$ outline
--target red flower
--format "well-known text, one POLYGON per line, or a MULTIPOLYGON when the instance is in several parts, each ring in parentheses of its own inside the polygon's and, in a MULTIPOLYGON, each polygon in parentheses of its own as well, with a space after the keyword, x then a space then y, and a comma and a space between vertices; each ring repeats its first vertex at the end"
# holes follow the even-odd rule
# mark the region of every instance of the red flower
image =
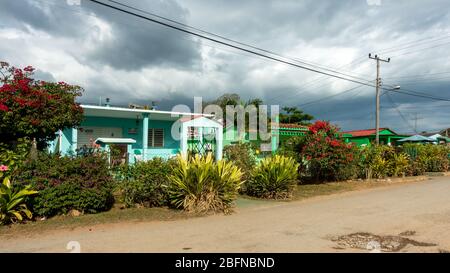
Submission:
POLYGON ((9 109, 6 105, 2 104, 0 104, 0 111, 7 112, 9 109))
POLYGON ((332 147, 336 147, 340 146, 340 142, 337 140, 332 140, 330 143, 330 144, 332 147))

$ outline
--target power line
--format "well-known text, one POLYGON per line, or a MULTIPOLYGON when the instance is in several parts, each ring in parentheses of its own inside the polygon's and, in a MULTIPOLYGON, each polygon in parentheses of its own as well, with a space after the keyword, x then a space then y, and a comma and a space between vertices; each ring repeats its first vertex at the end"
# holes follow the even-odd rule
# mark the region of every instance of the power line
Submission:
MULTIPOLYGON (((215 43, 220 44, 239 50, 270 60, 289 65, 302 69, 321 74, 338 79, 345 80, 351 82, 356 83, 367 86, 374 87, 376 86, 366 83, 370 81, 362 82, 358 80, 351 79, 315 69, 297 64, 270 56, 244 48, 228 43, 200 34, 175 26, 150 18, 144 16, 130 11, 119 8, 115 6, 111 5, 95 0, 87 0, 92 2, 133 16, 165 26, 188 34, 196 36, 203 39, 211 41, 215 43)), ((447 99, 443 99, 431 97, 425 94, 421 94, 399 91, 395 91, 407 95, 416 96, 440 100, 444 100, 448 101, 447 99)), ((348 74, 347 76, 357 78, 348 74)), ((344 73, 337 72, 337 73, 344 74, 344 73)))
POLYGON ((398 76, 388 77, 384 77, 384 79, 395 79, 412 78, 418 78, 430 76, 436 75, 449 74, 450 72, 450 71, 445 71, 447 72, 430 73, 414 75, 404 76, 398 76))
POLYGON ((392 56, 392 58, 393 58, 397 57, 411 54, 419 52, 426 50, 435 48, 446 45, 450 44, 450 42, 448 42, 440 44, 425 48, 423 48, 416 50, 407 52, 392 56))
POLYGON ((389 100, 399 115, 405 123, 417 133, 417 131, 410 125, 408 121, 401 112, 398 108, 398 107, 389 94, 389 93, 386 92, 386 95, 389 100))
POLYGON ((411 44, 414 44, 409 46, 404 47, 400 46, 395 46, 389 49, 382 50, 380 51, 376 51, 376 52, 384 54, 390 53, 398 51, 401 51, 405 49, 412 48, 425 44, 442 40, 449 39, 450 37, 448 34, 447 36, 436 38, 427 38, 416 41, 412 41, 405 44, 404 45, 413 43, 411 44), (432 41, 425 42, 421 42, 419 41, 427 40, 429 39, 432 39, 432 41), (401 48, 396 48, 399 47, 401 48))
MULTIPOLYGON (((273 51, 254 46, 246 43, 241 42, 210 32, 188 25, 169 18, 158 15, 154 13, 125 4, 119 2, 114 0, 108 0, 108 1, 130 9, 162 19, 181 26, 187 28, 212 36, 237 44, 276 56, 296 62, 297 62, 314 67, 328 71, 351 77, 362 80, 366 80, 365 79, 346 74, 313 62, 291 57, 285 56, 282 55, 273 51)), ((99 2, 94 0, 93 2, 99 2)))
POLYGON ((319 103, 325 100, 345 94, 360 88, 364 86, 362 85, 358 85, 358 86, 351 88, 333 95, 328 96, 315 100, 302 104, 298 105, 298 107, 304 107, 313 104, 319 103))
MULTIPOLYGON (((127 10, 111 5, 95 0, 87 0, 103 6, 108 7, 121 12, 152 22, 186 33, 192 35, 196 36, 200 38, 224 45, 246 52, 271 60, 290 65, 298 68, 325 75, 356 83, 372 86, 368 84, 357 80, 351 79, 321 71, 317 69, 308 67, 301 65, 270 56, 248 49, 235 45, 212 38, 192 31, 163 22, 135 13, 131 11, 127 10)), ((355 78, 357 77, 349 76, 355 78)))

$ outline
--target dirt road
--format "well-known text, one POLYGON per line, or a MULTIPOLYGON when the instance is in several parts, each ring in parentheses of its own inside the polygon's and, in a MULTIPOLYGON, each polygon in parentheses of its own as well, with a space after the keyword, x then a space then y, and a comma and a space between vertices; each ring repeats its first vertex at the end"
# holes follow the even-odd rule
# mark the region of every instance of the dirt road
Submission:
POLYGON ((82 252, 334 252, 367 251, 338 246, 334 240, 336 236, 365 232, 380 235, 397 235, 406 231, 408 238, 416 241, 436 244, 436 246, 414 246, 409 244, 400 251, 417 252, 434 252, 450 250, 450 177, 420 182, 322 197, 299 202, 279 203, 246 207, 229 216, 220 215, 168 222, 124 223, 90 227, 39 234, 28 237, 0 240, 0 252, 68 252, 66 246, 69 241, 79 241, 82 252))

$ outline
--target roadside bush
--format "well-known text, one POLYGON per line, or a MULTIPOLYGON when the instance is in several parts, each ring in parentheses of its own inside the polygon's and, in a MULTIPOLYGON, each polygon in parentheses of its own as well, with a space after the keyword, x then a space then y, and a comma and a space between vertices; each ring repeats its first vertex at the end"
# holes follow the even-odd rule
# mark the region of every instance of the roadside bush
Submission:
POLYGON ((358 162, 357 157, 359 154, 358 148, 352 144, 345 143, 338 133, 338 128, 332 125, 328 122, 318 121, 310 126, 308 132, 305 137, 305 142, 300 154, 306 159, 306 175, 309 175, 315 182, 332 181, 340 181, 355 178, 358 173, 358 162))
POLYGON ((418 175, 422 174, 426 172, 445 172, 449 170, 449 160, 450 148, 447 146, 428 144, 413 144, 407 143, 402 146, 403 152, 409 155, 411 168, 409 170, 409 174, 418 175))
POLYGON ((410 164, 408 155, 402 152, 398 152, 393 154, 390 160, 389 169, 389 176, 397 177, 401 176, 405 176, 408 170, 410 164))
POLYGON ((114 200, 112 193, 114 181, 109 172, 107 160, 103 154, 97 154, 81 157, 61 157, 58 155, 51 155, 44 153, 39 153, 37 160, 30 160, 24 164, 24 166, 17 170, 15 180, 18 184, 31 183, 33 189, 38 190, 40 193, 30 200, 32 208, 36 215, 49 217, 60 214, 65 214, 72 210, 77 210, 83 213, 97 213, 103 211, 109 210, 113 204, 114 200))
POLYGON ((218 212, 229 212, 241 186, 242 172, 238 167, 229 162, 223 160, 214 162, 211 154, 201 157, 197 154, 188 161, 179 156, 177 157, 175 165, 169 178, 169 199, 172 206, 191 212, 197 213, 218 212))
POLYGON ((246 182, 246 191, 249 195, 258 197, 276 199, 281 199, 288 198, 291 196, 293 188, 297 183, 298 171, 299 164, 295 162, 293 158, 276 155, 276 156, 263 159, 255 168, 252 173, 250 180, 246 182))
POLYGON ((375 178, 384 178, 392 176, 396 177, 401 176, 408 174, 410 166, 410 162, 408 154, 402 152, 402 151, 390 146, 382 145, 375 145, 368 147, 364 147, 362 150, 362 162, 361 166, 362 170, 361 175, 362 178, 370 179, 375 178))
POLYGON ((167 205, 168 195, 167 189, 168 185, 168 175, 170 174, 175 162, 171 160, 165 160, 160 158, 156 158, 151 160, 138 162, 133 165, 125 165, 120 168, 118 174, 120 181, 117 187, 122 202, 128 207, 132 207, 138 205, 148 207, 155 207, 167 205))
POLYGON ((229 145, 224 148, 224 159, 230 161, 242 171, 243 175, 243 180, 248 180, 251 172, 254 167, 256 163, 256 157, 251 146, 251 144, 247 143, 238 143, 240 144, 229 145))

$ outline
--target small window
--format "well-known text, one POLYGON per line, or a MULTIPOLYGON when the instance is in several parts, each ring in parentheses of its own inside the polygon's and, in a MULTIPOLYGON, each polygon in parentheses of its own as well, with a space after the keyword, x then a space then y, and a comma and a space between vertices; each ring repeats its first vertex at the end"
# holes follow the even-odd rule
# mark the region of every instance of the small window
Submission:
POLYGON ((148 138, 148 147, 164 147, 164 129, 158 128, 151 128, 153 129, 149 129, 148 138))

